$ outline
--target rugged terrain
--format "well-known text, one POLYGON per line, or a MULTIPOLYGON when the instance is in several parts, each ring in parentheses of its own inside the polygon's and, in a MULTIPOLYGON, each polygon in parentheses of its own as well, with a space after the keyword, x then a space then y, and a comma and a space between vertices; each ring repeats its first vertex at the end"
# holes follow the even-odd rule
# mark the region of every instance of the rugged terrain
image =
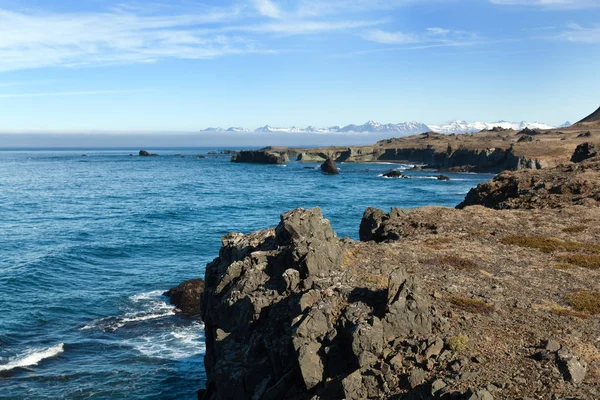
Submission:
POLYGON ((506 172, 472 190, 459 208, 427 207, 413 210, 393 209, 388 213, 374 208, 367 209, 360 224, 360 241, 338 238, 319 209, 297 209, 282 215, 278 227, 248 234, 232 233, 223 237, 219 257, 207 266, 200 310, 205 324, 207 387, 199 392, 200 399, 486 399, 600 399, 600 156, 590 134, 587 141, 561 150, 566 154, 543 171, 529 170, 506 172))
POLYGON ((472 134, 441 134, 430 132, 406 137, 383 140, 371 146, 331 147, 307 149, 297 148, 266 148, 262 152, 305 162, 322 162, 330 158, 338 162, 400 162, 422 164, 438 169, 477 171, 494 171, 550 168, 569 161, 576 147, 585 142, 593 141, 600 142, 600 110, 570 127, 545 130, 529 129, 518 131, 498 127, 472 134))

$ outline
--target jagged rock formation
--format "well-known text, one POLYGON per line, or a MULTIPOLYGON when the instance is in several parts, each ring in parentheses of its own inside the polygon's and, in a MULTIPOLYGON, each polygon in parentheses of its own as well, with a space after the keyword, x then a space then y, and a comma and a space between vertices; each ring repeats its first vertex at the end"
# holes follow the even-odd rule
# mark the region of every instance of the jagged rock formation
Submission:
MULTIPOLYGON (((289 398, 308 399, 314 394, 328 398, 356 398, 377 396, 402 391, 408 375, 398 374, 403 367, 404 353, 418 343, 404 341, 441 331, 442 320, 420 292, 418 280, 402 268, 387 266, 386 278, 376 285, 358 286, 349 281, 343 259, 346 244, 337 238, 327 220, 323 219, 320 209, 299 209, 284 214, 277 228, 246 235, 231 234, 223 238, 223 246, 217 259, 207 266, 206 277, 207 285, 203 305, 207 342, 206 365, 209 382, 205 399, 289 398), (382 371, 372 368, 383 357, 397 358, 397 366, 382 371)), ((441 352, 439 341, 435 338, 428 346, 434 346, 430 357, 441 352)))
POLYGON ((537 171, 526 170, 516 171, 505 171, 496 176, 493 180, 479 184, 476 188, 470 190, 465 199, 456 207, 461 208, 472 205, 482 205, 490 208, 503 209, 526 208, 530 209, 549 208, 560 208, 569 205, 582 205, 590 207, 600 207, 600 157, 586 158, 592 154, 596 155, 592 145, 586 144, 578 147, 573 156, 574 160, 584 160, 577 164, 570 164, 562 165, 552 169, 537 171))
POLYGON ((586 142, 578 146, 577 147, 571 158, 571 162, 577 163, 596 156, 600 154, 600 144, 590 143, 586 142))
POLYGON ((339 174, 339 170, 336 165, 335 161, 330 158, 328 158, 320 167, 321 171, 326 174, 335 175, 339 174))
POLYGON ((139 152, 139 156, 147 157, 152 156, 158 156, 158 154, 147 152, 149 151, 144 150, 140 150, 139 152))
POLYGON ((192 316, 199 315, 201 312, 201 298, 205 288, 205 284, 203 279, 193 279, 181 283, 177 286, 170 289, 162 295, 169 297, 170 303, 176 306, 181 313, 192 316))
POLYGON ((232 156, 231 161, 238 163, 247 163, 270 164, 282 164, 290 160, 284 154, 283 156, 266 150, 254 150, 250 151, 248 150, 246 151, 241 151, 237 154, 232 156))
POLYGON ((469 399, 562 398, 596 399, 600 394, 600 352, 594 344, 598 334, 596 308, 585 308, 600 300, 592 267, 594 251, 599 252, 600 216, 597 208, 570 206, 560 210, 493 210, 477 206, 461 210, 433 206, 409 211, 394 208, 389 214, 373 208, 366 212, 361 225, 361 242, 338 239, 319 209, 295 210, 284 214, 277 228, 246 234, 225 235, 219 257, 206 267, 206 289, 202 306, 206 330, 208 386, 201 394, 201 399, 413 399, 445 398, 469 399), (549 246, 540 250, 539 242, 518 241, 522 238, 543 238, 549 246), (587 304, 572 300, 584 293, 587 304))

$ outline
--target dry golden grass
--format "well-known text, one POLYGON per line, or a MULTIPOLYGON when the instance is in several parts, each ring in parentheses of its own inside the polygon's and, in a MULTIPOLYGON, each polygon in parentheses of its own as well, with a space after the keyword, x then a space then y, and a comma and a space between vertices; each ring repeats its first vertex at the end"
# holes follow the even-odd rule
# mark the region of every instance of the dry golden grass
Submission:
POLYGON ((562 229, 563 232, 568 233, 579 233, 584 231, 588 228, 584 225, 572 225, 574 226, 569 226, 562 229))
POLYGON ((600 269, 600 255, 596 254, 570 254, 559 257, 560 261, 578 266, 584 268, 595 270, 600 269))
POLYGON ((545 253, 551 253, 557 251, 577 252, 600 253, 600 245, 598 244, 576 243, 578 242, 563 241, 557 238, 540 236, 528 236, 510 235, 501 239, 500 242, 506 245, 515 245, 521 247, 537 249, 545 253))
POLYGON ((572 306, 574 310, 591 314, 596 314, 600 313, 600 293, 595 291, 585 290, 580 290, 580 291, 566 295, 565 300, 572 306))
POLYGON ((350 248, 352 249, 346 249, 343 254, 343 258, 342 263, 344 267, 352 267, 357 265, 360 258, 359 256, 360 252, 359 249, 355 248, 350 248))
POLYGON ((489 305, 482 301, 474 299, 459 297, 454 297, 449 300, 452 304, 465 311, 473 313, 486 314, 491 314, 494 310, 494 306, 489 305))
POLYGON ((575 317, 580 319, 584 319, 589 317, 589 315, 585 313, 577 311, 567 308, 559 307, 557 307, 550 310, 553 314, 560 316, 575 317))
POLYGON ((426 263, 431 264, 439 265, 445 267, 449 267, 460 270, 472 270, 477 269, 477 264, 471 260, 454 255, 443 255, 432 259, 426 260, 426 263))

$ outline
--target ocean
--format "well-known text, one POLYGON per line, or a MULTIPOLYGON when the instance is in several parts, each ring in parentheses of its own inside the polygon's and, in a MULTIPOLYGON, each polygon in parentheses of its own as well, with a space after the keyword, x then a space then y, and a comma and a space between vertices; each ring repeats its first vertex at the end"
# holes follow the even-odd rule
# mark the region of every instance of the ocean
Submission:
POLYGON ((92 399, 115 398, 140 399, 193 399, 206 380, 203 369, 204 338, 202 322, 178 315, 162 293, 183 280, 204 276, 204 266, 219 254, 220 237, 231 231, 246 233, 278 224, 280 213, 299 207, 320 206, 339 236, 357 239, 361 215, 371 205, 388 211, 392 207, 412 208, 427 205, 456 206, 471 188, 493 176, 488 174, 449 173, 450 182, 436 180, 431 172, 415 171, 406 172, 413 179, 386 179, 380 175, 391 169, 407 167, 396 164, 340 164, 341 175, 329 176, 321 174, 318 164, 255 165, 231 163, 228 155, 207 155, 213 148, 146 149, 161 154, 157 157, 137 157, 138 149, 102 150, 0 150, 0 371, 0 399, 92 399))

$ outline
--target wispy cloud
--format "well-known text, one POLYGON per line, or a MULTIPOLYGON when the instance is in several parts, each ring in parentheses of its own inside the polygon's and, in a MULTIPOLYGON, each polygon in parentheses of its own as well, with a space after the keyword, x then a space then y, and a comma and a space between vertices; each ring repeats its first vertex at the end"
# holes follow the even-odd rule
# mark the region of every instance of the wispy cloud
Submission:
POLYGON ((559 40, 560 40, 578 43, 595 44, 600 43, 600 25, 596 25, 591 27, 584 27, 580 25, 576 24, 571 24, 566 29, 552 37, 559 40))
POLYGON ((279 6, 274 3, 273 1, 269 0, 252 0, 257 10, 261 15, 266 16, 272 18, 282 18, 283 13, 279 6))
POLYGON ((321 32, 346 31, 378 25, 381 21, 364 18, 312 16, 305 15, 299 6, 291 10, 284 10, 272 0, 253 0, 251 4, 226 7, 198 7, 184 11, 174 6, 142 8, 135 5, 122 4, 103 12, 71 13, 53 13, 36 10, 16 11, 0 9, 0 71, 47 67, 69 67, 107 65, 127 63, 150 63, 170 58, 187 59, 204 59, 251 53, 275 53, 279 50, 270 48, 268 39, 269 35, 307 35, 321 32))
POLYGON ((502 5, 534 6, 548 8, 571 9, 580 9, 600 7, 600 0, 490 0, 491 3, 502 5))
POLYGON ((399 45, 420 45, 419 48, 441 47, 448 46, 463 46, 476 43, 479 39, 476 34, 464 31, 458 31, 446 29, 438 27, 431 27, 420 33, 409 33, 396 31, 394 32, 385 31, 377 29, 368 31, 363 34, 364 39, 382 44, 399 45))

